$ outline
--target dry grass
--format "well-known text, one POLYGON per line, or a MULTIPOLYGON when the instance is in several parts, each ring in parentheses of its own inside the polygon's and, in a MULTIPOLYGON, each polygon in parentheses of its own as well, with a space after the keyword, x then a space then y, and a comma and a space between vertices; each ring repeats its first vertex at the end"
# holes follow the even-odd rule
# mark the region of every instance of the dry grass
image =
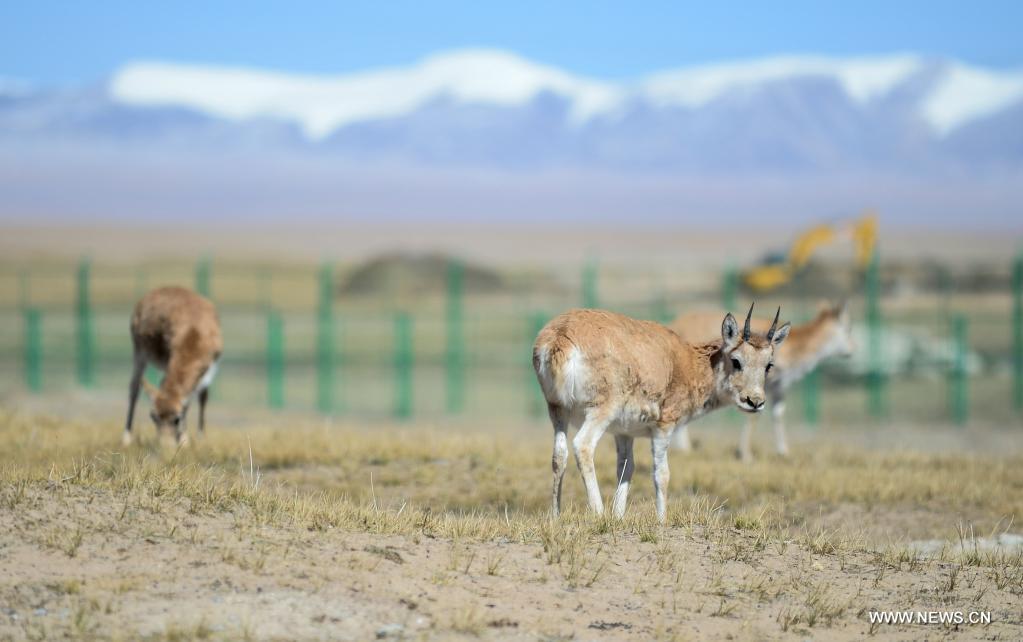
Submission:
MULTIPOLYGON (((79 423, 0 410, 0 466, 9 485, 1 501, 15 504, 30 479, 98 484, 126 491, 146 489, 155 494, 188 499, 198 510, 244 504, 258 520, 296 519, 322 525, 407 533, 415 530, 480 539, 535 534, 548 509, 549 438, 545 429, 530 427, 521 434, 448 431, 421 427, 379 427, 369 431, 329 423, 257 426, 245 430, 214 430, 194 448, 161 450, 144 424, 140 429, 144 444, 124 451, 115 447, 116 425, 93 422, 79 423)), ((882 453, 825 445, 798 453, 791 461, 766 460, 750 466, 733 461, 727 441, 721 440, 692 455, 672 455, 670 525, 680 528, 715 526, 762 533, 786 532, 822 554, 863 542, 865 535, 846 528, 841 507, 855 524, 863 513, 904 512, 914 528, 868 534, 876 544, 883 535, 955 538, 957 526, 965 523, 979 536, 1008 527, 1023 511, 1023 456, 985 456, 969 454, 882 453)), ((632 507, 624 523, 590 523, 591 529, 638 533, 653 540, 647 461, 638 461, 632 507)), ((606 495, 615 485, 612 447, 598 453, 598 469, 606 495)), ((582 515, 581 485, 570 475, 565 484, 572 524, 582 515)))
MULTIPOLYGON (((620 601, 618 609, 650 608, 652 614, 620 621, 606 617, 572 624, 549 614, 538 620, 536 635, 562 636, 581 627, 644 637, 687 637, 683 623, 696 619, 741 637, 784 635, 854 624, 866 633, 865 609, 912 604, 975 606, 1016 601, 1023 593, 1023 554, 979 549, 974 535, 1010 530, 1023 509, 1023 460, 1018 456, 883 454, 825 445, 792 461, 764 461, 750 467, 733 462, 727 442, 713 443, 694 455, 673 455, 672 500, 667 527, 656 524, 641 459, 632 504, 625 520, 592 516, 583 511, 581 484, 572 475, 565 481, 568 506, 562 518, 553 522, 548 514, 549 448, 547 433, 527 427, 520 435, 387 427, 371 430, 304 422, 283 427, 279 421, 242 430, 214 430, 192 449, 161 449, 143 428, 144 444, 124 450, 115 447, 119 429, 113 424, 59 420, 0 410, 0 511, 16 518, 14 538, 75 564, 104 548, 107 538, 170 544, 204 552, 194 567, 217 566, 253 579, 293 575, 286 586, 316 593, 339 580, 298 552, 319 539, 332 542, 329 566, 365 580, 364 593, 380 574, 420 578, 425 593, 438 591, 454 600, 452 609, 429 617, 414 597, 403 597, 401 626, 466 637, 523 632, 514 614, 495 614, 486 592, 555 595, 562 591, 620 601), (926 557, 907 545, 909 538, 944 537, 951 543, 937 555, 926 557), (434 551, 425 565, 420 550, 434 551)), ((118 637, 109 627, 119 603, 145 590, 146 580, 129 576, 97 583, 64 576, 38 585, 73 614, 59 629, 21 628, 24 637, 62 632, 89 637, 118 637)), ((220 638, 224 632, 201 618, 168 621, 153 639, 220 638)), ((613 455, 607 447, 598 461, 605 493, 613 492, 613 455)), ((35 598, 1 587, 11 604, 29 604, 35 598)), ((226 637, 261 637, 260 631, 238 625, 226 637)), ((1019 613, 1003 612, 1003 625, 1019 627, 1019 613)), ((379 594, 395 597, 393 585, 379 594)))

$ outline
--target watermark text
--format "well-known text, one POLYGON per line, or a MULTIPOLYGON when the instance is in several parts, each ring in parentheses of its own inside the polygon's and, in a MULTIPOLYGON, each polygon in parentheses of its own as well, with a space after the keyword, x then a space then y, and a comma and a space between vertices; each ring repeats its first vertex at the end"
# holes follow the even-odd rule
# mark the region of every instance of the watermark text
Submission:
POLYGON ((939 610, 929 611, 925 610, 911 611, 872 611, 868 612, 870 624, 887 624, 898 625, 902 624, 931 625, 983 625, 991 623, 991 611, 943 611, 939 610))

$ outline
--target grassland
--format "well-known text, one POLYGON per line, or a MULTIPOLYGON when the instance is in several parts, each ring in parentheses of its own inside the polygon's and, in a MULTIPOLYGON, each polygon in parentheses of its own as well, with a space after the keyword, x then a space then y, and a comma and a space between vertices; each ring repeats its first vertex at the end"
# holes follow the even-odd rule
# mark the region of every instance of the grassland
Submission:
MULTIPOLYGON (((187 451, 162 447, 146 428, 142 445, 120 450, 116 420, 51 416, 9 400, 0 416, 0 638, 185 639, 683 639, 923 638, 1018 639, 1023 631, 1023 552, 984 546, 990 534, 1019 532, 1015 520, 1023 514, 1023 459, 1013 432, 902 438, 898 449, 878 449, 860 434, 801 436, 791 461, 763 457, 751 467, 733 461, 731 436, 697 430, 702 446, 694 454, 673 454, 669 524, 661 528, 654 519, 646 453, 640 453, 633 501, 624 521, 585 514, 578 478, 566 479, 567 513, 557 522, 549 518, 549 430, 539 423, 406 425, 338 423, 298 415, 234 416, 225 408, 215 411, 210 434, 187 451), (870 610, 991 610, 992 624, 972 627, 869 624, 870 610), (913 542, 934 539, 949 543, 924 550, 913 542)), ((613 447, 598 453, 604 494, 613 492, 613 447)))

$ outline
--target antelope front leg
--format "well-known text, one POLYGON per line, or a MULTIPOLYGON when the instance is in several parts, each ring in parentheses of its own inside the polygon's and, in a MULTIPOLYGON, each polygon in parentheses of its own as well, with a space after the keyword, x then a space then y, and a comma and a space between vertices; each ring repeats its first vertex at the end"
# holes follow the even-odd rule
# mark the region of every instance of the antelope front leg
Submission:
POLYGON ((134 414, 146 365, 146 360, 136 348, 133 360, 133 370, 130 382, 129 391, 129 405, 125 427, 122 437, 122 444, 126 446, 130 445, 132 441, 132 431, 134 414))
POLYGON ((209 393, 208 388, 203 388, 198 395, 199 410, 198 427, 198 436, 204 436, 205 420, 205 409, 209 393))
POLYGON ((187 402, 182 411, 179 422, 175 426, 175 436, 178 447, 187 447, 189 443, 187 427, 187 415, 189 406, 187 402))
POLYGON ((616 518, 622 518, 625 512, 630 485, 634 470, 633 444, 634 440, 632 436, 615 435, 617 454, 617 472, 616 477, 618 484, 614 498, 613 511, 616 518))
POLYGON ((651 444, 653 464, 652 470, 656 500, 656 508, 658 520, 662 525, 666 523, 667 488, 670 477, 668 462, 668 452, 671 441, 671 435, 669 431, 655 428, 652 435, 651 444))
POLYGON ((609 424, 609 418, 591 410, 573 440, 573 447, 576 461, 585 485, 590 509, 599 514, 603 514, 603 503, 600 493, 594 466, 594 456, 596 445, 609 424))

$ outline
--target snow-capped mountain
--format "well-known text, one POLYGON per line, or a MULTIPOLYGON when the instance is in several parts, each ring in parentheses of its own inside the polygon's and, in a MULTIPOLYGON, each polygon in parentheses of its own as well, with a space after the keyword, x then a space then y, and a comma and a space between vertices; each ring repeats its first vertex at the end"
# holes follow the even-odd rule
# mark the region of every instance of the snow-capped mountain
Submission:
MULTIPOLYGON (((0 82, 0 188, 0 210, 14 206, 58 210, 97 198, 113 208, 111 191, 75 198, 72 190, 58 191, 60 202, 46 189, 73 183, 85 191, 100 189, 80 177, 103 168, 111 180, 134 172, 140 184, 159 179, 161 188, 179 181, 167 202, 187 194, 189 204, 216 192, 220 205, 239 196, 223 187, 251 170, 246 190, 265 189, 291 206, 314 194, 320 211, 353 191, 339 186, 336 176, 353 177, 368 167, 380 169, 374 180, 355 181, 366 203, 377 203, 364 185, 377 181, 382 191, 401 181, 426 195, 413 197, 413 210, 436 196, 437 210, 470 202, 462 191, 466 172, 492 172, 486 183, 473 178, 474 212, 524 188, 523 176, 537 176, 536 201, 522 201, 517 210, 538 208, 577 195, 581 185, 601 207, 616 200, 627 210, 635 193, 652 198, 647 210, 669 212, 696 196, 701 210, 744 211, 773 199, 781 210, 802 190, 813 193, 812 203, 826 203, 840 193, 843 203, 886 205, 885 192, 899 208, 932 214, 955 202, 974 204, 1004 219, 1023 195, 1016 179, 1023 171, 1023 71, 994 70, 911 54, 854 58, 789 56, 667 70, 621 81, 587 78, 496 50, 463 50, 435 55, 413 65, 329 76, 300 75, 249 69, 150 62, 129 63, 100 84, 76 88, 34 88, 24 82, 0 82), (33 188, 24 183, 26 162, 33 163, 33 188), (740 195, 729 188, 740 176, 747 191, 740 195), (444 187, 437 188, 438 172, 447 172, 444 187), (614 197, 599 196, 613 184, 614 197)), ((262 207, 269 199, 250 196, 262 207)))
MULTIPOLYGON (((460 51, 432 57, 415 66, 332 77, 299 76, 238 69, 150 63, 131 64, 118 72, 110 83, 110 95, 118 103, 142 107, 185 107, 213 116, 238 121, 263 118, 295 122, 310 139, 321 139, 349 125, 407 116, 441 98, 456 103, 521 109, 545 92, 564 99, 568 124, 581 126, 593 120, 618 118, 639 103, 655 109, 700 109, 729 96, 746 96, 772 85, 810 78, 835 84, 854 105, 865 107, 877 103, 936 66, 915 55, 872 58, 834 59, 815 57, 779 57, 748 62, 694 67, 652 74, 631 83, 613 83, 580 77, 499 51, 460 51)), ((916 113, 939 137, 1023 100, 1023 73, 994 72, 949 62, 914 99, 916 113)))
POLYGON ((1020 131, 1019 109, 1023 106, 1023 73, 996 71, 911 55, 865 58, 782 57, 664 71, 621 83, 585 78, 500 51, 470 50, 436 55, 412 66, 320 77, 243 69, 136 62, 118 70, 105 85, 84 90, 30 91, 21 86, 0 97, 0 138, 129 140, 190 146, 205 143, 263 148, 324 149, 346 156, 493 166, 567 165, 700 170, 726 167, 763 170, 845 167, 879 163, 916 172, 924 160, 954 163, 967 150, 970 162, 984 160, 984 146, 990 143, 994 162, 1022 161, 991 128, 1020 131))

